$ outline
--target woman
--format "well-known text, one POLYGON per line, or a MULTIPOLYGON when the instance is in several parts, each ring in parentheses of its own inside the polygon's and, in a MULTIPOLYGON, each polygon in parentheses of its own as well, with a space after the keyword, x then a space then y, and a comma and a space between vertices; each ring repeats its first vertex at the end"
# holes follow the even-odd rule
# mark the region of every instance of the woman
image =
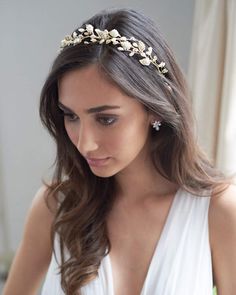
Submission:
POLYGON ((190 105, 190 97, 184 77, 171 51, 154 23, 143 15, 132 10, 121 10, 103 11, 85 22, 62 41, 61 48, 42 90, 40 104, 40 114, 42 121, 54 139, 57 147, 56 168, 52 182, 43 186, 36 195, 26 221, 24 235, 11 269, 5 290, 4 295, 34 294, 47 270, 42 295, 57 294, 157 295, 212 294, 213 283, 217 286, 219 295, 234 295, 236 288, 234 276, 236 269, 236 244, 235 189, 227 178, 213 167, 197 145, 193 127, 194 123, 190 105))

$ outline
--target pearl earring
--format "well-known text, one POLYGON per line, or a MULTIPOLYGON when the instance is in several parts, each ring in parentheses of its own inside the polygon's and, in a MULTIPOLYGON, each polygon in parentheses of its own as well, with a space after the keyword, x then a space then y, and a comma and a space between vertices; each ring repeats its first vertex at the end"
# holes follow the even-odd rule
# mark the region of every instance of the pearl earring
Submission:
POLYGON ((161 124, 162 126, 161 121, 157 121, 155 120, 152 124, 153 128, 157 130, 155 131, 159 131, 161 124))

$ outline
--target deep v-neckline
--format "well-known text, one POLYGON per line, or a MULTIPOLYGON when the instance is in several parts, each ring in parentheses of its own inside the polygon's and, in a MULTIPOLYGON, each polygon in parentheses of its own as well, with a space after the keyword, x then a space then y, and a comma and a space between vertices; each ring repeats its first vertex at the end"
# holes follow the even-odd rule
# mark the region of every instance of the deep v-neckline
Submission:
MULTIPOLYGON (((163 240, 166 235, 165 234, 166 230, 167 232, 167 227, 169 224, 170 217, 172 216, 172 212, 174 207, 174 205, 176 202, 177 197, 179 194, 181 190, 181 188, 179 188, 176 192, 174 196, 169 209, 159 238, 157 242, 156 243, 152 257, 150 262, 149 265, 144 281, 140 294, 141 295, 143 295, 147 281, 148 277, 149 278, 151 271, 153 267, 154 261, 160 251, 161 247, 162 243, 163 245, 163 240)), ((109 253, 105 256, 107 257, 108 265, 109 269, 108 270, 110 273, 111 287, 112 293, 111 295, 115 295, 114 290, 114 280, 113 276, 112 265, 109 253)))

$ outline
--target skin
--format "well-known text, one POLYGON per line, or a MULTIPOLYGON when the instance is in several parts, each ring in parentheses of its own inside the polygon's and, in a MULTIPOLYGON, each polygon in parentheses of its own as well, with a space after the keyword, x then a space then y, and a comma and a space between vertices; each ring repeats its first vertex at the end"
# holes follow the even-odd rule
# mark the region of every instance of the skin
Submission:
MULTIPOLYGON (((86 68, 67 73, 59 83, 59 98, 60 108, 64 109, 64 113, 69 113, 69 111, 65 110, 65 106, 70 109, 71 114, 64 117, 65 128, 69 137, 80 153, 86 158, 105 158, 110 157, 106 164, 100 167, 90 166, 93 173, 101 177, 108 177, 114 175, 120 187, 121 193, 133 199, 135 195, 142 198, 145 193, 147 186, 149 192, 157 188, 162 190, 162 194, 168 192, 165 187, 171 184, 161 177, 154 168, 150 160, 149 143, 149 132, 152 127, 151 124, 157 118, 145 111, 143 106, 136 100, 128 96, 115 85, 106 80, 95 65, 86 68), (87 113, 89 109, 103 105, 116 106, 118 108, 97 113, 87 113), (114 123, 105 125, 104 122, 114 123), (141 185, 139 179, 143 180, 141 185)), ((173 192, 173 185, 170 190, 173 192)))
MULTIPOLYGON (((71 141, 85 158, 109 158, 103 165, 95 166, 89 163, 92 172, 101 177, 114 176, 119 188, 114 206, 107 219, 108 233, 112 246, 110 254, 115 295, 139 295, 156 245, 159 239, 177 188, 175 184, 171 183, 159 175, 154 168, 149 156, 149 133, 152 121, 157 118, 146 112, 139 102, 123 93, 116 85, 112 84, 102 76, 97 67, 93 65, 83 69, 67 73, 58 83, 59 97, 59 102, 64 105, 65 119, 65 127, 71 141), (114 105, 120 107, 91 114, 91 109, 103 105, 114 105)), ((3 295, 35 295, 50 262, 52 251, 49 236, 50 227, 56 212, 56 204, 52 202, 55 212, 49 212, 44 199, 44 188, 41 188, 37 193, 27 215, 23 238, 15 257, 3 295)), ((217 198, 212 198, 209 211, 209 230, 213 261, 214 279, 218 289, 218 295, 234 295, 236 288, 235 277, 236 269, 236 257, 235 253, 236 239, 236 189, 232 186, 217 198)))
POLYGON ((236 290, 236 281, 235 277, 236 271, 236 185, 231 185, 224 193, 219 196, 216 196, 212 198, 209 210, 209 235, 212 253, 214 282, 217 287, 217 295, 231 295, 235 294, 236 290))
POLYGON ((68 109, 73 110, 73 115, 64 117, 65 128, 70 139, 84 157, 99 158, 111 157, 103 166, 96 167, 90 166, 93 173, 101 177, 115 176, 119 188, 115 204, 107 219, 107 223, 112 249, 110 253, 112 265, 114 290, 116 294, 139 294, 141 290, 156 244, 160 236, 162 228, 177 187, 159 175, 154 168, 150 158, 150 136, 151 123, 155 118, 149 113, 144 108, 137 100, 128 96, 115 85, 110 83, 99 71, 95 64, 89 67, 71 72, 64 76, 59 83, 59 98, 60 106, 68 115, 68 109), (87 113, 89 109, 105 105, 120 107, 113 110, 109 110, 98 113, 87 113), (102 116, 109 116, 109 122, 116 118, 115 123, 108 125, 103 125, 102 116), (142 250, 147 248, 146 243, 150 246, 146 251, 142 250), (122 242, 126 235, 126 244, 122 242), (141 262, 137 268, 137 260, 141 262), (132 269, 136 269, 135 276, 132 269), (140 258, 140 250, 143 254, 140 258))

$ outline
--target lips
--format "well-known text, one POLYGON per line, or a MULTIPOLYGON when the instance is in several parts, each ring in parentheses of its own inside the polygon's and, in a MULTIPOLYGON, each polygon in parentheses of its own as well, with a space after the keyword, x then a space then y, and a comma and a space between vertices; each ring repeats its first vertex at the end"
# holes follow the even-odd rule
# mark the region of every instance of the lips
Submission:
POLYGON ((108 157, 106 158, 86 158, 87 161, 90 166, 101 166, 105 165, 110 158, 108 157))

